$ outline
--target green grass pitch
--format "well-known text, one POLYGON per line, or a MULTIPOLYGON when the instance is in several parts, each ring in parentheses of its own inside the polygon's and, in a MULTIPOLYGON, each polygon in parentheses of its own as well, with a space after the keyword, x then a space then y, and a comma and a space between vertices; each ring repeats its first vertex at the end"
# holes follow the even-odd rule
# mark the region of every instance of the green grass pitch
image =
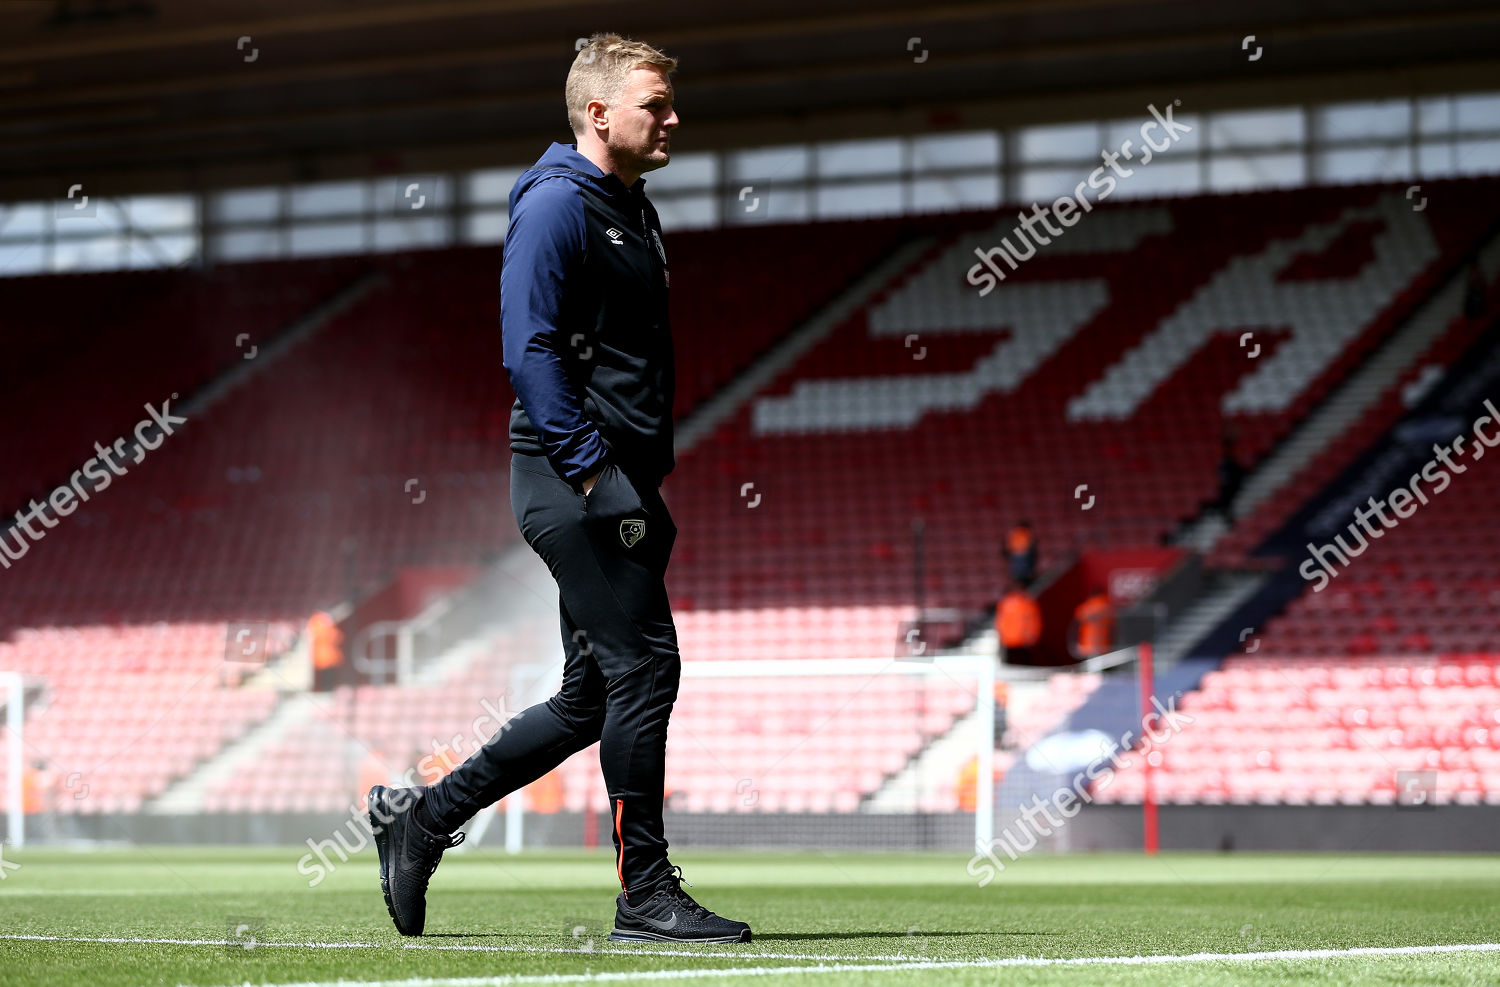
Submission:
POLYGON ((613 915, 613 867, 610 853, 536 852, 510 858, 498 849, 448 855, 433 880, 426 937, 405 941, 395 934, 380 896, 373 851, 361 852, 312 889, 296 864, 305 848, 143 849, 84 852, 5 848, 0 895, 0 985, 387 983, 473 984, 671 981, 789 985, 943 984, 1500 984, 1500 948, 1412 951, 1409 947, 1500 943, 1500 858, 1470 856, 1116 854, 1023 858, 982 889, 964 870, 968 858, 957 855, 673 852, 703 904, 753 925, 755 942, 728 946, 628 946, 604 941, 613 915))

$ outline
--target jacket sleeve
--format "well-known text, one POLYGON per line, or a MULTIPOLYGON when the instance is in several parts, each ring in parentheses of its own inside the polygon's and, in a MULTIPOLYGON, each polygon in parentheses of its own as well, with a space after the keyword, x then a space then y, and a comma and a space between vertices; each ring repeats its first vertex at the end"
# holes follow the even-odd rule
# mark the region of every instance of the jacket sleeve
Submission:
POLYGON ((568 374, 561 353, 568 344, 561 321, 564 293, 569 275, 581 261, 585 247, 584 209, 579 193, 568 179, 543 179, 519 197, 504 240, 501 279, 501 315, 504 365, 519 401, 538 433, 549 460, 567 481, 583 480, 603 465, 610 448, 584 412, 582 395, 568 374))

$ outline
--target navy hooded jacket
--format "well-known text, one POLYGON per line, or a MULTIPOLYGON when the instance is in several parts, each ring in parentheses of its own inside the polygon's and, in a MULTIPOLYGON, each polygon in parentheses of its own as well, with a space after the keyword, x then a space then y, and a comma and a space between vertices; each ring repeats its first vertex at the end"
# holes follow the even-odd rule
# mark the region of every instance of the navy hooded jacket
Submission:
POLYGON ((630 475, 660 482, 674 467, 672 410, 675 382, 668 304, 669 277, 658 215, 644 193, 644 178, 627 188, 617 174, 604 174, 571 144, 553 143, 535 165, 522 174, 510 192, 510 221, 504 244, 501 278, 502 359, 517 396, 510 420, 511 450, 545 456, 559 475, 575 485, 611 461, 630 475))

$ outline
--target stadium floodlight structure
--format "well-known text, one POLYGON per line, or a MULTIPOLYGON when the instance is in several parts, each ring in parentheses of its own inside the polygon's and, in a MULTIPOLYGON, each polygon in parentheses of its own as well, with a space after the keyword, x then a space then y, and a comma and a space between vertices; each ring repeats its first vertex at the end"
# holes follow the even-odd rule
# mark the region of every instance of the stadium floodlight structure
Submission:
MULTIPOLYGON (((685 661, 668 739, 668 839, 685 846, 940 847, 954 849, 991 842, 994 828, 995 701, 996 657, 983 654, 936 654, 918 657, 753 659, 685 661)), ((546 825, 524 797, 510 797, 504 805, 505 846, 516 853, 526 844, 568 844, 578 839, 578 829, 546 825)), ((524 705, 544 699, 557 678, 558 665, 531 664, 513 668, 511 681, 524 705)), ((563 767, 573 779, 587 777, 594 786, 587 806, 606 804, 595 746, 573 756, 583 763, 563 767)), ((607 827, 597 828, 597 813, 583 812, 583 845, 608 844, 607 827)), ((471 825, 469 843, 479 843, 500 813, 485 812, 471 825)))
POLYGON ((19 672, 0 672, 0 695, 5 701, 7 787, 6 794, 7 816, 7 841, 19 848, 24 846, 25 826, 23 750, 24 742, 24 680, 19 672))

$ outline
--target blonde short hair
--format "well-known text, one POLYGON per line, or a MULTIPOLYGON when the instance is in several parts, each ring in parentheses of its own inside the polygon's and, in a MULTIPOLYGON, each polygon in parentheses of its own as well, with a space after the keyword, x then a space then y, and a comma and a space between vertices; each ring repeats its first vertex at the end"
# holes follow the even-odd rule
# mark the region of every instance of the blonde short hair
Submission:
POLYGON ((644 42, 627 39, 613 33, 595 33, 583 47, 579 49, 566 80, 565 97, 570 127, 576 136, 587 132, 588 122, 586 109, 589 101, 598 100, 612 106, 623 91, 630 71, 641 66, 655 67, 670 75, 676 69, 677 61, 644 42))

